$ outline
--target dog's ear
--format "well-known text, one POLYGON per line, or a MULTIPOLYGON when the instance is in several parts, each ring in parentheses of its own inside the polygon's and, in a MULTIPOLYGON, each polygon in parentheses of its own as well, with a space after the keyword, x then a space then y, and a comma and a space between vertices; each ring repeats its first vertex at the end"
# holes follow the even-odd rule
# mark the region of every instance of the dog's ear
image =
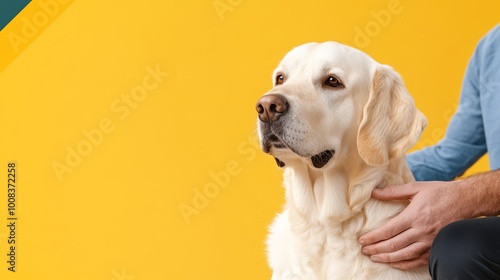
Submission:
POLYGON ((418 140, 427 123, 425 116, 421 112, 416 109, 412 98, 405 87, 401 78, 390 66, 380 65, 375 71, 368 101, 364 108, 362 120, 358 129, 357 142, 358 151, 362 159, 369 165, 383 165, 388 163, 392 159, 404 156, 408 149, 412 147, 418 140))

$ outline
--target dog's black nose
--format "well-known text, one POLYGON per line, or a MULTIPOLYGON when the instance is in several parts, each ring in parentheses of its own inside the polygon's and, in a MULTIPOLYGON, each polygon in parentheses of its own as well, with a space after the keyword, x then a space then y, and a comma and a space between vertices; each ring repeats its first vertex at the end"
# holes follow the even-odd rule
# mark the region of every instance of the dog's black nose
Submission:
POLYGON ((256 109, 259 115, 259 119, 263 122, 271 122, 276 121, 279 117, 287 112, 288 108, 288 102, 285 97, 279 94, 267 94, 260 98, 256 106, 256 109))

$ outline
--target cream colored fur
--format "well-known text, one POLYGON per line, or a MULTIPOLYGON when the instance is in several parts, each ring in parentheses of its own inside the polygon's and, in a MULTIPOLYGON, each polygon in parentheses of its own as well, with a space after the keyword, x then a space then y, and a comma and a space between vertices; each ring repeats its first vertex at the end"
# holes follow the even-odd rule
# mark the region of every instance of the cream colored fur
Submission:
MULTIPOLYGON (((272 128, 287 148, 283 149, 271 148, 270 154, 284 162, 284 181, 286 204, 282 213, 277 216, 271 227, 267 242, 269 264, 273 271, 272 280, 313 280, 382 279, 386 280, 429 279, 427 268, 405 271, 392 268, 388 265, 375 263, 362 253, 358 240, 359 236, 378 227, 403 210, 408 203, 404 201, 395 202, 380 201, 370 197, 373 188, 406 183, 414 180, 405 160, 405 153, 418 139, 426 124, 426 119, 416 108, 399 75, 388 66, 379 64, 361 51, 333 42, 321 43, 311 43, 299 46, 286 55, 274 73, 273 79, 278 75, 284 75, 284 83, 273 87, 267 94, 281 94, 288 100, 290 108, 280 123, 272 128), (328 149, 335 149, 335 154, 325 166, 316 169, 312 164, 310 157, 328 149), (333 74, 343 82, 344 88, 324 87, 324 80, 333 74)), ((259 127, 259 135, 262 140, 262 127, 259 127)))

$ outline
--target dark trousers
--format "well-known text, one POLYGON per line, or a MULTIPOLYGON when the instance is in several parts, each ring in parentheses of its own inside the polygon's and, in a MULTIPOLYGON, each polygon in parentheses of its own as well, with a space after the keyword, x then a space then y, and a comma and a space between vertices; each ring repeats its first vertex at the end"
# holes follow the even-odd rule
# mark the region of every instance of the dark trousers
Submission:
POLYGON ((500 217, 487 217, 460 221, 450 224, 442 229, 435 239, 431 249, 429 260, 429 270, 433 279, 446 280, 477 279, 500 279, 500 217))

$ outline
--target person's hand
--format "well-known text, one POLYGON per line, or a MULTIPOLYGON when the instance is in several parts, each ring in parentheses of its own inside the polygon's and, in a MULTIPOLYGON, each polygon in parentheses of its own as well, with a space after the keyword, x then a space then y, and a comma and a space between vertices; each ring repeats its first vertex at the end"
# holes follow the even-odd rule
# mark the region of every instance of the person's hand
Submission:
POLYGON ((376 189, 371 193, 373 197, 383 200, 410 200, 410 204, 398 215, 379 228, 365 234, 359 238, 363 253, 369 256, 373 262, 387 263, 398 269, 410 269, 427 265, 430 249, 434 239, 439 231, 449 223, 463 218, 459 204, 460 194, 455 186, 456 182, 414 182, 403 185, 376 189))

